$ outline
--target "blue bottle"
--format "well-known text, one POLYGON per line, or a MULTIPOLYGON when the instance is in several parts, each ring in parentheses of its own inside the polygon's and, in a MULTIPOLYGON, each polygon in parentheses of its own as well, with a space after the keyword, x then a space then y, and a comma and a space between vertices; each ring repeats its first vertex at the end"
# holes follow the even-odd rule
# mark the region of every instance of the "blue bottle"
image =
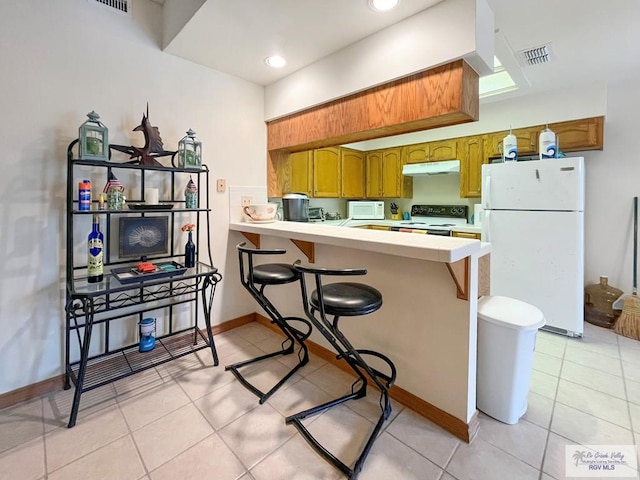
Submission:
POLYGON ((87 270, 88 276, 87 281, 90 283, 95 283, 103 281, 104 262, 103 259, 104 237, 99 228, 99 219, 98 215, 93 215, 93 226, 92 230, 88 236, 88 257, 87 270))

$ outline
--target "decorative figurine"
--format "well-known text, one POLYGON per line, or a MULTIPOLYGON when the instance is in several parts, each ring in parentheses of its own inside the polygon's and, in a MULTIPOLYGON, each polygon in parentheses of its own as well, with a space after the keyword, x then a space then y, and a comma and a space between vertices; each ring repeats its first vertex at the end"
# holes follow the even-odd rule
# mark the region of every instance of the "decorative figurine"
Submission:
POLYGON ((191 177, 184 191, 185 195, 185 208, 190 209, 194 209, 198 208, 198 189, 196 185, 193 181, 191 177))
POLYGON ((164 150, 162 140, 160 136, 158 127, 152 126, 149 119, 148 108, 147 103, 147 111, 142 118, 141 124, 133 129, 133 131, 142 131, 145 139, 145 143, 143 147, 139 147, 118 145, 111 145, 110 147, 118 151, 129 154, 131 159, 136 159, 126 163, 138 163, 142 165, 163 166, 156 159, 160 157, 174 155, 176 151, 168 151, 164 150))

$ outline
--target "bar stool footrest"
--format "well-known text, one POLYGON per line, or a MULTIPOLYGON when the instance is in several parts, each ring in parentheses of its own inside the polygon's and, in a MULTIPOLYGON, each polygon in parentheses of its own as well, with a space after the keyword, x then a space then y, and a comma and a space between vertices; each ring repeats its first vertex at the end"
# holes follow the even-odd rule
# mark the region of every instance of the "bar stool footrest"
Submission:
MULTIPOLYGON (((357 352, 360 357, 367 356, 372 356, 380 359, 388 365, 390 372, 390 374, 383 373, 377 369, 372 367, 368 364, 365 366, 372 371, 376 376, 385 380, 387 388, 390 388, 395 382, 397 372, 394 364, 387 356, 375 351, 364 349, 356 349, 355 352, 357 352)), ((359 361, 352 352, 347 352, 346 355, 339 354, 336 358, 341 359, 347 356, 353 361, 359 364, 359 361)))
POLYGON ((288 329, 291 334, 295 335, 297 340, 301 342, 307 339, 311 335, 312 331, 312 326, 310 322, 306 319, 298 317, 284 317, 283 319, 286 324, 288 329), (301 324, 305 329, 298 328, 295 324, 301 324))

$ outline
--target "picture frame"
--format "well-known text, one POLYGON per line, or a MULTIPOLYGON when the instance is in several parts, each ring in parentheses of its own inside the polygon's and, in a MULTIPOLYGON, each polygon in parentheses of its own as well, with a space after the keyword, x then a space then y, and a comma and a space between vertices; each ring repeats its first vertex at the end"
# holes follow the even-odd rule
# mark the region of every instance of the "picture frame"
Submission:
POLYGON ((168 242, 168 216, 154 216, 150 217, 119 217, 119 256, 122 258, 147 256, 165 254, 169 253, 168 242))

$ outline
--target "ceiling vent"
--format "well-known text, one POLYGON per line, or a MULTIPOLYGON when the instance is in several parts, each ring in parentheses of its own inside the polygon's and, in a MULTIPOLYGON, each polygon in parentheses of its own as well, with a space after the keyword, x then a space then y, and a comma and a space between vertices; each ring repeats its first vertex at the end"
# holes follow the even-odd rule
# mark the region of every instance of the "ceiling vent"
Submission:
POLYGON ((131 6, 132 0, 87 0, 91 3, 103 6, 108 7, 114 11, 119 12, 123 14, 130 15, 131 11, 131 6))
POLYGON ((519 51, 518 56, 520 62, 522 66, 531 66, 549 63, 551 62, 552 56, 551 44, 547 44, 519 51))

